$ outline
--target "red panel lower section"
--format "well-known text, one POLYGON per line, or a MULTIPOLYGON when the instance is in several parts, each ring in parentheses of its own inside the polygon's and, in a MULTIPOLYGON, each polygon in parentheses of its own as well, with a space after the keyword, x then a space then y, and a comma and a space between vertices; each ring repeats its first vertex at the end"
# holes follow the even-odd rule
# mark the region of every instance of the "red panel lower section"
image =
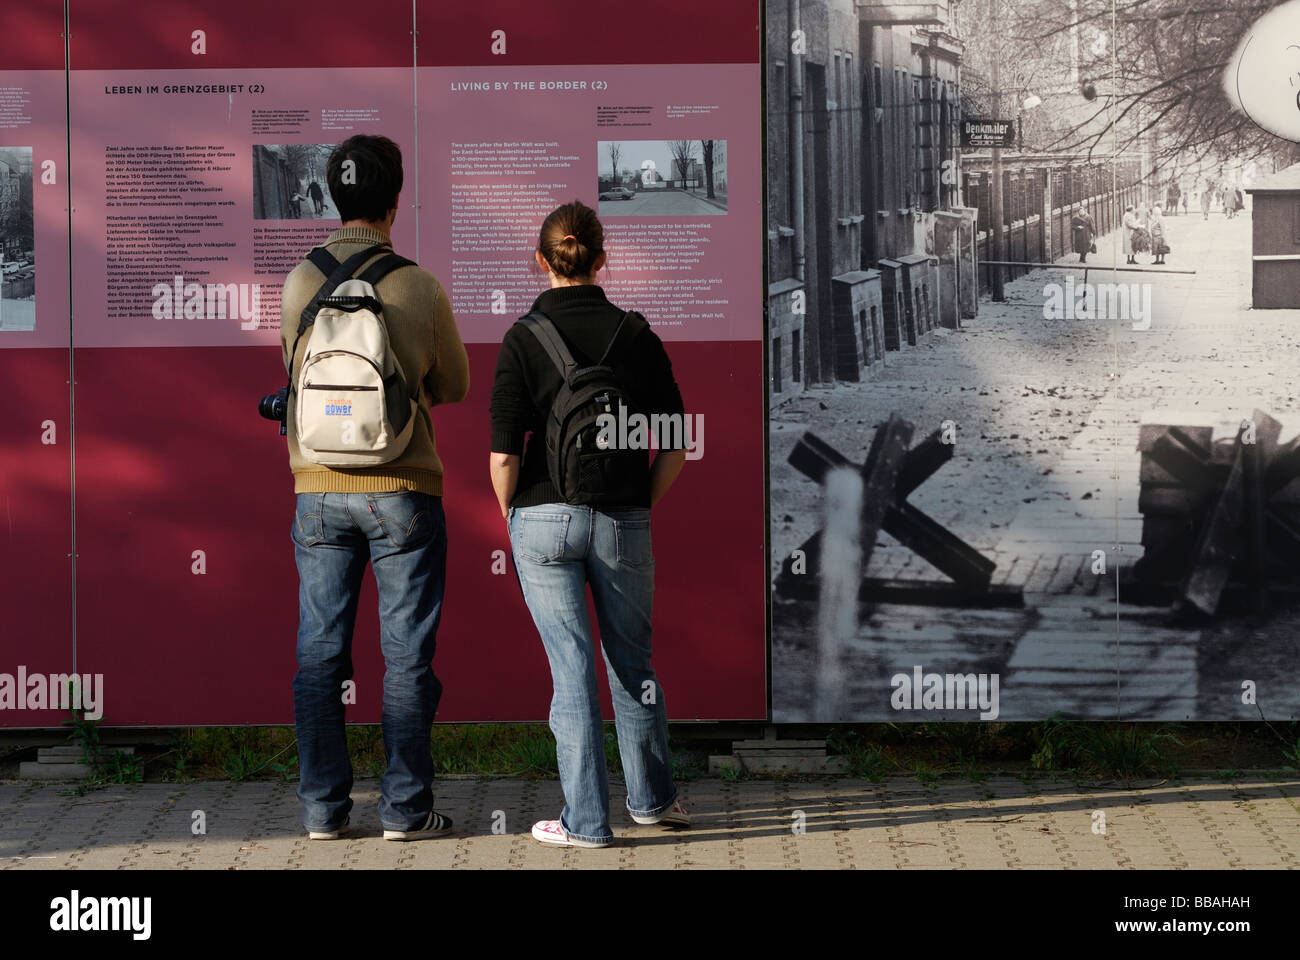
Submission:
POLYGON ((72 446, 68 396, 68 350, 64 349, 0 349, 0 389, 5 397, 0 422, 0 673, 15 680, 0 679, 0 727, 56 727, 70 715, 68 711, 26 708, 29 692, 34 706, 40 705, 35 687, 14 690, 20 667, 29 675, 63 674, 72 670, 73 654, 71 559, 70 459, 72 446))
MULTIPOLYGON (((77 349, 78 670, 105 674, 105 723, 161 725, 291 723, 298 580, 289 536, 294 497, 285 448, 274 424, 257 417, 256 400, 284 382, 277 350, 261 348, 77 349), (203 551, 206 573, 195 574, 195 551, 203 551)), ((705 416, 705 457, 688 463, 678 484, 654 513, 657 572, 655 659, 671 719, 760 719, 766 716, 762 343, 671 343, 672 361, 690 413, 705 416)), ((447 469, 445 500, 450 547, 447 597, 434 666, 446 689, 438 720, 545 721, 549 710, 550 682, 547 662, 512 571, 493 575, 493 550, 510 550, 488 479, 488 401, 497 346, 470 346, 472 386, 466 402, 433 411, 439 452, 447 469)), ((349 720, 378 722, 382 675, 373 580, 368 574, 354 643, 357 695, 349 720)))

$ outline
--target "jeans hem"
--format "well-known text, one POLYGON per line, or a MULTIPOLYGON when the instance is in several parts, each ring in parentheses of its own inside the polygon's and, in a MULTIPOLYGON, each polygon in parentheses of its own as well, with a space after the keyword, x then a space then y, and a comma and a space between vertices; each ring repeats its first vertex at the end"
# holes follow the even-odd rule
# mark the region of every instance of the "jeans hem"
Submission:
POLYGON ((644 811, 634 809, 628 803, 627 808, 629 813, 636 816, 647 817, 657 816, 662 813, 671 808, 677 800, 679 795, 678 791, 674 791, 673 796, 665 803, 657 807, 644 811))
POLYGON ((609 836, 601 837, 579 834, 568 829, 561 816, 559 823, 562 830, 567 838, 573 838, 585 842, 602 845, 609 845, 613 843, 615 839, 611 833, 609 836))
POLYGON ((596 844, 602 846, 608 846, 613 844, 615 839, 612 835, 608 837, 597 837, 578 834, 564 828, 566 838, 571 838, 590 843, 596 844))

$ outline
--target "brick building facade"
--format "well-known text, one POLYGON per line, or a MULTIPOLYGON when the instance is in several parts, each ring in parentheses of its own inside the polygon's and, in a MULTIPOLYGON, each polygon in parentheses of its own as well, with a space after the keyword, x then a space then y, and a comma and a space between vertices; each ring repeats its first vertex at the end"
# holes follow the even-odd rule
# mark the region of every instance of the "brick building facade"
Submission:
POLYGON ((890 350, 904 349, 938 324, 956 327, 961 309, 955 290, 962 270, 973 274, 972 212, 960 210, 958 135, 962 44, 954 33, 946 3, 898 3, 863 0, 767 0, 769 354, 773 397, 812 383, 859 379, 890 350))

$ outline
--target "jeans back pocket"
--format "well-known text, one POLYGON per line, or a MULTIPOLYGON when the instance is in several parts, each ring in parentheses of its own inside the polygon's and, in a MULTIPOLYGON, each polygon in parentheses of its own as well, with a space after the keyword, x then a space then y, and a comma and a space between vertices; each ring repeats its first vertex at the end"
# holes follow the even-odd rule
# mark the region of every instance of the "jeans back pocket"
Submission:
POLYGON ((636 568, 646 568, 654 566, 654 559, 650 525, 649 510, 612 516, 615 528, 617 560, 621 564, 636 568))
POLYGON ((538 513, 525 510, 515 510, 511 532, 514 549, 520 557, 534 562, 545 563, 557 561, 564 556, 570 515, 566 513, 538 513))
POLYGON ((392 545, 402 549, 420 546, 434 537, 438 529, 435 514, 438 498, 424 493, 406 490, 389 493, 366 494, 367 501, 378 523, 392 545))

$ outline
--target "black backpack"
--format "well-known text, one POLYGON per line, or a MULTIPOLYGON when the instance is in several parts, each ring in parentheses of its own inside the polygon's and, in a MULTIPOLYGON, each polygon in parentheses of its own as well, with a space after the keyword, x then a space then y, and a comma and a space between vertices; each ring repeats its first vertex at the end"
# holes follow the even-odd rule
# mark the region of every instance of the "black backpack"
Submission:
POLYGON ((520 319, 541 344, 562 378, 547 419, 545 437, 549 477, 566 504, 610 504, 627 500, 627 490, 648 485, 649 457, 647 449, 622 449, 619 442, 599 442, 602 432, 600 418, 607 414, 618 421, 620 404, 626 411, 624 422, 637 410, 631 396, 614 370, 606 362, 626 327, 630 343, 648 324, 642 315, 632 311, 625 313, 599 360, 593 366, 579 367, 555 324, 542 312, 531 313, 520 319))

